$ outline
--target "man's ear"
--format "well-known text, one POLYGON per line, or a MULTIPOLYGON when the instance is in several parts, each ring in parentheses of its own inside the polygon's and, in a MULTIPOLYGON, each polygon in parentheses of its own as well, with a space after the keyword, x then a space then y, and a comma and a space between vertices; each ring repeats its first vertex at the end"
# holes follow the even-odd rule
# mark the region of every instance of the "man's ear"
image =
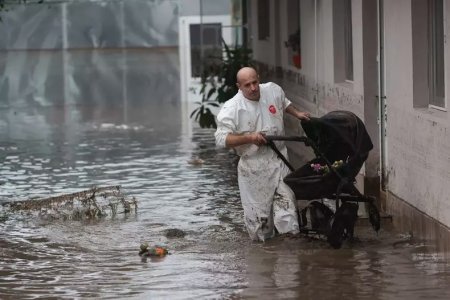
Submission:
POLYGON ((240 89, 240 84, 238 83, 236 83, 237 88, 240 89))

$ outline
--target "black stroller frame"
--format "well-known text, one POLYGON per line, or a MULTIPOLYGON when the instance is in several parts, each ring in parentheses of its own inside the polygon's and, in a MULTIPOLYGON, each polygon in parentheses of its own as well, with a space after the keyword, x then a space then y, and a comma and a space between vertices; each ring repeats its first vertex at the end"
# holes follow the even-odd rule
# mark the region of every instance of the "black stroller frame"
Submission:
POLYGON ((306 136, 266 136, 267 143, 291 171, 283 180, 293 191, 297 200, 306 200, 310 201, 308 206, 299 211, 300 232, 307 234, 311 233, 325 235, 329 244, 335 248, 340 248, 344 240, 348 238, 353 238, 353 233, 358 211, 359 203, 365 203, 370 223, 374 230, 378 232, 380 225, 380 215, 375 204, 376 198, 362 194, 355 186, 356 177, 365 161, 373 145, 362 121, 353 113, 346 111, 333 111, 319 118, 312 118, 308 121, 301 121, 306 136), (296 170, 294 168, 276 146, 275 141, 285 141, 300 142, 312 148, 315 154, 315 158, 296 170), (335 208, 334 212, 319 200, 325 198, 335 200, 335 208), (327 173, 319 174, 312 168, 312 164, 318 164, 329 169, 327 173), (309 208, 311 220, 309 227, 306 215, 309 208), (332 166, 335 161, 342 161, 339 167, 332 166))

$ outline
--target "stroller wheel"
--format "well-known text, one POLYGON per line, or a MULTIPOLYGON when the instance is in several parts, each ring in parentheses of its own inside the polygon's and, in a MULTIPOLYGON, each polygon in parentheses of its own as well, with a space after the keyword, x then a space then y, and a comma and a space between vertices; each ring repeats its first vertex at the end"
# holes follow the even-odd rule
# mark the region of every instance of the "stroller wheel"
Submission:
POLYGON ((345 223, 343 219, 336 215, 333 219, 331 229, 329 233, 328 232, 327 240, 328 242, 333 248, 338 249, 341 247, 344 240, 346 236, 345 231, 345 223))
POLYGON ((348 202, 344 202, 337 210, 335 214, 330 232, 327 239, 331 246, 335 248, 340 248, 343 242, 347 238, 353 239, 353 236, 355 223, 358 217, 357 214, 358 208, 358 204, 348 202))
POLYGON ((380 216, 379 212, 377 208, 373 202, 368 202, 366 207, 367 207, 368 214, 369 216, 369 220, 371 224, 373 229, 377 232, 379 231, 380 227, 381 219, 380 221, 380 216))

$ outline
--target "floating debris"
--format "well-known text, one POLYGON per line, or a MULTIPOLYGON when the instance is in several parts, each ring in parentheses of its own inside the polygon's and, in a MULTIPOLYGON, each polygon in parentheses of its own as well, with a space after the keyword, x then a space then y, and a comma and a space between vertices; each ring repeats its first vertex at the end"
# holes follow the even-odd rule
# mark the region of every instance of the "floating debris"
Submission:
POLYGON ((149 257, 161 257, 165 256, 170 253, 169 252, 168 249, 162 246, 157 246, 149 247, 148 243, 143 243, 142 245, 141 243, 139 254, 140 256, 149 257))
POLYGON ((79 192, 41 199, 32 199, 21 201, 7 202, 2 204, 3 210, 8 210, 11 212, 36 212, 41 218, 50 219, 77 220, 107 217, 109 213, 112 216, 122 213, 127 214, 137 210, 137 202, 135 198, 127 198, 121 191, 119 186, 107 186, 105 187, 94 187, 90 189, 79 192))
POLYGON ((9 215, 4 212, 1 212, 0 215, 0 223, 4 223, 5 222, 9 219, 9 215))
POLYGON ((199 158, 194 158, 190 160, 188 160, 188 162, 189 164, 194 165, 202 165, 204 162, 205 161, 199 158))
POLYGON ((186 233, 182 230, 174 228, 166 230, 165 235, 168 238, 181 238, 185 237, 186 233))

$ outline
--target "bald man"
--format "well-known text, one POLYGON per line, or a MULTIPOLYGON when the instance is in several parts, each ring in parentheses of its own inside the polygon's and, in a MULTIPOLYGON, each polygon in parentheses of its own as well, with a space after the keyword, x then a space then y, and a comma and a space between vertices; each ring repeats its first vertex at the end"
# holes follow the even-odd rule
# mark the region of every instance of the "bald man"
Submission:
MULTIPOLYGON (((281 87, 272 82, 260 84, 259 77, 254 68, 244 67, 237 72, 237 81, 238 93, 224 104, 217 117, 218 125, 215 137, 217 146, 234 148, 240 157, 238 168, 238 181, 246 228, 250 236, 254 240, 264 241, 274 236, 276 232, 281 234, 288 233, 297 234, 299 230, 297 210, 294 192, 282 181, 289 172, 288 167, 280 160, 272 149, 266 146, 265 135, 284 135, 284 122, 283 118, 285 112, 301 120, 309 120, 309 113, 298 111, 286 97, 281 87)), ((276 141, 277 147, 283 155, 287 158, 287 150, 283 141, 276 141)))

